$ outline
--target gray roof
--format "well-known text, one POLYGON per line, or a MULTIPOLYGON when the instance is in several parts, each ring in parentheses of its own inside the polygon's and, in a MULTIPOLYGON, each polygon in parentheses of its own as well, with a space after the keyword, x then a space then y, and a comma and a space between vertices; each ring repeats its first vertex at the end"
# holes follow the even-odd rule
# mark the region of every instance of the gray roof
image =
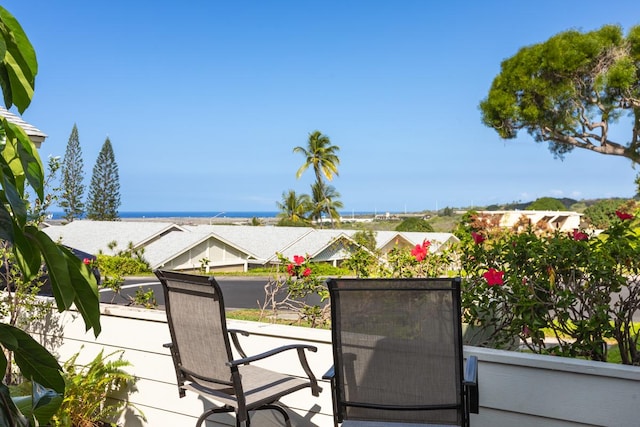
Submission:
MULTIPOLYGON (((306 256, 308 255, 313 258, 342 237, 351 240, 348 234, 340 230, 318 229, 311 229, 311 232, 305 235, 304 238, 293 242, 290 245, 279 252, 285 257, 292 260, 294 255, 306 256)), ((278 259, 276 255, 272 254, 271 258, 274 260, 278 259)))
POLYGON ((308 227, 265 227, 222 225, 197 225, 184 227, 192 231, 203 232, 210 232, 224 241, 231 244, 242 251, 257 259, 263 260, 267 260, 273 257, 276 252, 282 252, 293 243, 307 237, 315 229, 308 227))
POLYGON ((19 116, 9 111, 5 108, 0 106, 0 116, 3 116, 9 122, 17 125, 21 127, 38 148, 47 136, 46 134, 34 126, 30 124, 25 121, 19 116))
POLYGON ((428 240, 433 244, 429 247, 431 252, 436 252, 441 246, 449 241, 456 242, 460 240, 451 233, 433 232, 409 232, 387 231, 376 231, 376 243, 378 248, 381 248, 399 237, 414 245, 421 244, 424 240, 428 240))
MULTIPOLYGON (((228 225, 190 225, 180 226, 167 222, 125 221, 99 221, 77 220, 62 226, 53 226, 43 229, 53 240, 92 254, 103 253, 109 255, 128 249, 130 243, 136 248, 144 248, 143 256, 153 268, 167 263, 209 239, 215 239, 245 254, 247 260, 254 260, 264 264, 277 261, 277 252, 290 260, 296 255, 324 258, 334 256, 347 256, 339 246, 345 243, 350 246, 355 230, 316 229, 309 227, 240 226, 228 225), (111 242, 117 242, 116 247, 112 249, 108 247, 111 242), (331 247, 335 242, 340 242, 336 247, 331 247)), ((381 248, 399 238, 412 245, 419 244, 426 240, 432 241, 431 251, 437 251, 440 246, 449 241, 458 241, 451 233, 436 233, 376 231, 377 247, 381 248)))
POLYGON ((158 268, 162 266, 178 255, 194 247, 207 239, 212 237, 211 233, 189 232, 174 232, 166 235, 161 238, 150 243, 144 247, 143 257, 148 262, 152 269, 158 268))
POLYGON ((62 226, 52 226, 42 229, 53 241, 59 241, 68 246, 93 254, 102 253, 112 255, 122 250, 126 250, 131 242, 135 248, 142 247, 153 240, 171 231, 182 231, 181 227, 173 223, 155 222, 100 221, 76 220, 62 226), (117 246, 113 250, 108 248, 111 242, 116 242, 117 246))

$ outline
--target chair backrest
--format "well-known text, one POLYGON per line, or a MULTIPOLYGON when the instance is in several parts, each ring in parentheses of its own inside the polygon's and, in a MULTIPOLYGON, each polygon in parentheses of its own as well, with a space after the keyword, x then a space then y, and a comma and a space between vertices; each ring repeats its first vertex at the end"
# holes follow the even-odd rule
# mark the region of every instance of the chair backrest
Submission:
POLYGON ((460 295, 460 279, 435 278, 423 279, 404 278, 400 279, 329 279, 328 284, 331 298, 335 385, 335 405, 338 420, 361 420, 462 425, 464 416, 462 379, 463 373, 460 295))
POLYGON ((178 378, 178 385, 181 386, 185 380, 193 381, 213 388, 227 390, 232 384, 229 368, 226 364, 233 357, 227 331, 224 304, 221 290, 214 278, 168 271, 159 270, 155 272, 163 287, 166 311, 172 342, 172 354, 178 378))

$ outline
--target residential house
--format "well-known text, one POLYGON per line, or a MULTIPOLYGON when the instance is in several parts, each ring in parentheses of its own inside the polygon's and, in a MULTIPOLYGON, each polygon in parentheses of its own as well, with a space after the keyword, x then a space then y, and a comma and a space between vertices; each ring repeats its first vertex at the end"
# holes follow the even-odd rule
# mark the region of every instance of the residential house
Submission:
POLYGON ((494 224, 500 227, 514 229, 518 230, 530 224, 535 228, 553 231, 569 232, 579 228, 581 223, 581 218, 583 214, 571 211, 548 211, 526 210, 500 210, 496 211, 478 211, 478 215, 482 218, 489 224, 494 224))
MULTIPOLYGON (((152 269, 161 268, 187 271, 203 269, 207 271, 247 271, 252 268, 269 266, 279 263, 278 253, 291 260, 294 255, 309 256, 312 262, 326 262, 338 267, 358 246, 353 239, 354 230, 315 229, 310 227, 236 226, 232 225, 177 225, 172 223, 158 222, 99 221, 77 220, 65 225, 47 227, 43 230, 53 239, 71 247, 93 254, 114 255, 127 250, 140 251, 152 269)), ((431 242, 430 250, 436 252, 458 240, 450 233, 422 233, 381 231, 377 234, 377 248, 383 255, 394 247, 412 247, 426 240, 431 242)))

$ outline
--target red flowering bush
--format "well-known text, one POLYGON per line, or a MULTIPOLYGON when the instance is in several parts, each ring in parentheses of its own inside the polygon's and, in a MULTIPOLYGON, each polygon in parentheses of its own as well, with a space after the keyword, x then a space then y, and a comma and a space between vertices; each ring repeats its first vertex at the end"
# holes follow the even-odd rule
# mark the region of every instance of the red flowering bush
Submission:
POLYGON ((327 323, 329 319, 329 305, 324 303, 328 296, 328 291, 322 279, 313 273, 313 267, 309 257, 294 255, 292 261, 281 254, 277 254, 280 262, 273 275, 265 286, 266 298, 261 310, 263 316, 269 311, 272 319, 276 320, 282 311, 293 313, 298 316, 296 321, 299 325, 302 321, 308 321, 313 328, 327 323), (308 303, 315 295, 319 296, 320 304, 315 304, 308 303))
POLYGON ((460 255, 463 284, 463 298, 464 320, 482 331, 480 341, 473 344, 503 348, 508 347, 519 341, 535 352, 607 361, 608 342, 616 341, 620 349, 623 363, 640 365, 640 354, 636 351, 639 335, 632 322, 633 315, 640 309, 640 236, 637 220, 630 214, 618 212, 619 220, 597 237, 578 230, 568 233, 543 233, 530 227, 521 233, 493 230, 487 238, 479 229, 469 232, 470 236, 462 239, 460 255), (553 343, 549 343, 549 331, 553 336, 553 343))
POLYGON ((386 262, 378 266, 373 276, 382 277, 429 277, 446 276, 452 265, 452 255, 451 250, 446 249, 436 252, 431 250, 432 243, 425 239, 421 244, 417 244, 410 250, 400 247, 396 247, 386 254, 386 262))

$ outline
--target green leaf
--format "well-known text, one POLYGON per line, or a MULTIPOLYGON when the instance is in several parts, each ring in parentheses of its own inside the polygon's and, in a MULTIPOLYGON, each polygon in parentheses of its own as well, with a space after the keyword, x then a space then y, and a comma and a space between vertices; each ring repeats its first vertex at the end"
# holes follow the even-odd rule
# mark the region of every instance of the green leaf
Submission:
POLYGON ((14 239, 13 226, 13 219, 11 215, 4 205, 5 204, 0 204, 0 240, 4 240, 13 243, 14 239))
POLYGON ((28 418, 37 420, 39 425, 46 425, 56 413, 58 409, 61 405, 63 400, 63 396, 54 390, 46 388, 36 382, 32 382, 32 394, 28 396, 13 397, 13 400, 16 404, 19 410, 28 418))
POLYGON ((7 324, 0 323, 0 343, 6 348, 14 352, 14 358, 23 376, 57 392, 64 393, 65 387, 64 380, 60 372, 62 369, 54 356, 49 353, 44 347, 37 342, 27 333, 17 328, 7 324))
POLYGON ((71 278, 71 282, 76 294, 75 303, 76 307, 83 317, 86 326, 86 330, 93 328, 96 337, 100 334, 101 330, 100 319, 99 293, 95 277, 88 267, 65 246, 60 248, 66 258, 71 278))
POLYGON ((15 58, 12 52, 8 51, 5 55, 4 60, 9 77, 12 93, 12 101, 22 113, 30 103, 33 96, 34 90, 33 82, 30 82, 29 77, 25 73, 25 71, 18 62, 19 58, 15 58), (22 108, 18 107, 20 106, 25 106, 22 108))
POLYGON ((26 176, 27 180, 38 196, 42 201, 44 198, 44 169, 39 155, 34 145, 24 130, 19 126, 4 120, 3 123, 8 140, 15 141, 15 149, 17 153, 21 168, 20 169, 26 176))
POLYGON ((30 104, 35 84, 35 78, 38 68, 35 51, 19 23, 6 9, 0 7, 0 38, 3 42, 6 54, 2 55, 4 72, 0 74, 0 79, 5 97, 5 103, 9 108, 13 103, 22 114, 30 104))
POLYGON ((66 258, 58 245, 53 242, 50 237, 40 230, 33 226, 26 226, 25 233, 38 247, 44 258, 59 312, 69 309, 72 305, 76 297, 76 293, 72 285, 66 258))
POLYGON ((12 151, 10 143, 7 143, 0 157, 0 183, 4 192, 4 196, 14 216, 14 220, 18 222, 18 224, 23 225, 26 223, 27 213, 26 205, 22 194, 23 188, 19 179, 20 177, 15 175, 12 167, 5 157, 8 152, 10 156, 12 151))
MULTIPOLYGON (((3 351, 0 351, 0 372, 5 374, 8 363, 6 357, 6 356, 3 351)), ((1 384, 1 380, 0 382, 1 384)))
POLYGON ((21 413, 11 397, 9 389, 4 383, 0 383, 0 408, 3 408, 0 412, 0 427, 29 427, 29 422, 21 413))
POLYGON ((14 243, 12 247, 16 260, 18 266, 22 272, 26 281, 30 281, 36 278, 37 274, 39 273, 42 261, 40 252, 36 246, 34 246, 19 227, 14 227, 14 243))

